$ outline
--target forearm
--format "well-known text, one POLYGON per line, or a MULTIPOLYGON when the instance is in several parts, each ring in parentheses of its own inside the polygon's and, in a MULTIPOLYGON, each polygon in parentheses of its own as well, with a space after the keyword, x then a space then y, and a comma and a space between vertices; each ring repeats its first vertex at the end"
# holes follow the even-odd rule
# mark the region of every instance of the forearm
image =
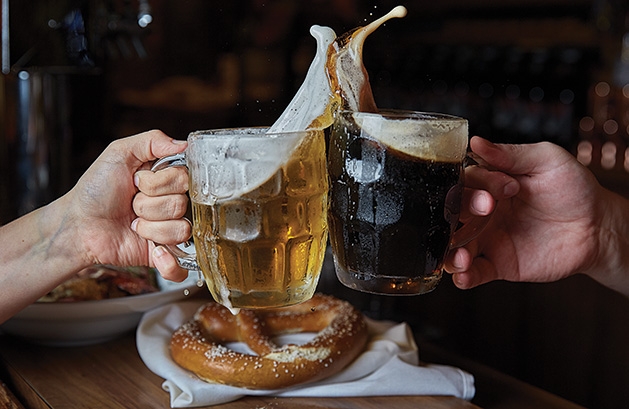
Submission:
POLYGON ((24 216, 0 228, 0 323, 40 297, 84 267, 86 263, 79 251, 77 243, 72 243, 76 238, 76 224, 69 215, 68 207, 63 197, 56 201, 24 216))
POLYGON ((606 191, 602 201, 603 207, 602 212, 603 216, 599 236, 599 253, 597 260, 586 274, 608 287, 613 289, 629 297, 629 200, 614 193, 606 191))

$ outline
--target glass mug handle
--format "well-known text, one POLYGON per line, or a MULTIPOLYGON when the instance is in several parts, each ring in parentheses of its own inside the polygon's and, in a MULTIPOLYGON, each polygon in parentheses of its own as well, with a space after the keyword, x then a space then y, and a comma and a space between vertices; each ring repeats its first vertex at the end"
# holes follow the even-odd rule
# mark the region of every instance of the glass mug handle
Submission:
MULTIPOLYGON (((192 271, 201 271, 196 259, 196 253, 188 253, 182 250, 179 246, 188 247, 192 244, 188 241, 175 246, 173 245, 161 245, 164 247, 175 257, 179 265, 183 268, 192 271)), ((187 167, 186 155, 184 151, 183 153, 167 156, 156 161, 151 168, 151 171, 155 172, 167 168, 178 166, 187 167)), ((154 243, 158 246, 162 244, 154 243)))
MULTIPOLYGON (((493 212, 491 214, 481 217, 475 217, 474 219, 457 229, 451 239, 449 248, 452 249, 464 246, 476 238, 485 228, 491 219, 493 212)), ((468 152, 465 159, 464 167, 473 166, 478 166, 486 168, 491 168, 480 157, 472 152, 468 152)))

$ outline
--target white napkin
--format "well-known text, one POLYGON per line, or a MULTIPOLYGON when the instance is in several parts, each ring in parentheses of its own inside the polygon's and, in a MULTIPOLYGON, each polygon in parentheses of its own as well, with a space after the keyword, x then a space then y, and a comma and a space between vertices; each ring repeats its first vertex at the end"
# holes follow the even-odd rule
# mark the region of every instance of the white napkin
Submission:
MULTIPOLYGON (((175 329, 191 318, 204 301, 186 301, 162 306, 145 313, 137 329, 137 348, 142 359, 149 369, 165 379, 162 388, 170 393, 171 407, 189 407, 213 405, 233 401, 247 395, 265 395, 290 397, 335 397, 413 395, 450 395, 470 400, 475 392, 473 375, 456 368, 440 365, 423 365, 419 363, 417 346, 407 324, 367 320, 370 337, 364 352, 342 371, 321 381, 279 390, 252 390, 204 382, 188 371, 178 366, 171 358, 169 351, 170 338, 175 329)), ((281 337, 276 342, 284 343, 291 342, 299 344, 312 338, 313 334, 294 334, 281 337)), ((242 351, 246 350, 245 344, 233 343, 229 347, 242 351)))

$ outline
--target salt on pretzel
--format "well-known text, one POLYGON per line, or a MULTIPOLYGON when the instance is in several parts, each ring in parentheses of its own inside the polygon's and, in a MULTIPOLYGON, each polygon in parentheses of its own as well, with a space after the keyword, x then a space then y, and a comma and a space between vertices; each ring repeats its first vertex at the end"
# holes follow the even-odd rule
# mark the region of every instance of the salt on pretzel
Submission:
POLYGON ((225 307, 213 302, 203 305, 195 314, 192 320, 184 324, 173 333, 170 345, 173 360, 205 381, 252 389, 278 389, 323 379, 337 373, 360 354, 367 342, 367 328, 362 314, 349 303, 326 295, 317 294, 310 300, 295 306, 262 310, 242 310, 235 316, 225 307), (311 341, 301 345, 288 344, 278 348, 270 339, 280 334, 307 332, 317 333, 311 341), (245 342, 257 355, 240 353, 225 347, 226 342, 245 342))

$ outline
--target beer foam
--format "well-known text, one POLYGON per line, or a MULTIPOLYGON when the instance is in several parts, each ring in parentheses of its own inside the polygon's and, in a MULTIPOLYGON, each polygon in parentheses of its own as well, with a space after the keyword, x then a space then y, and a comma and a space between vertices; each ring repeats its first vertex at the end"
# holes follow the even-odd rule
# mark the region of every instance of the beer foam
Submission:
POLYGON ((198 132, 189 139, 192 148, 188 157, 188 166, 196 177, 196 188, 190 192, 192 201, 211 205, 219 201, 231 200, 257 189, 275 176, 286 162, 307 133, 302 133, 275 135, 266 133, 264 128, 243 130, 228 130, 220 131, 211 138, 196 137, 202 136, 204 132, 198 132))
MULTIPOLYGON (((287 107, 273 125, 268 129, 267 134, 294 132, 300 132, 308 130, 322 130, 330 126, 333 120, 333 112, 338 104, 333 103, 338 97, 332 91, 327 75, 326 65, 328 58, 328 49, 336 38, 336 33, 331 28, 314 25, 310 31, 317 43, 317 50, 303 83, 287 107)), ((225 197, 235 197, 252 191, 271 179, 288 160, 309 133, 303 133, 301 138, 288 138, 278 137, 277 142, 272 149, 265 150, 264 155, 243 165, 243 175, 238 186, 234 183, 231 187, 226 184, 220 192, 225 197)), ((251 146, 253 152, 260 153, 260 147, 251 146)))
POLYGON ((317 40, 317 50, 303 83, 287 107, 273 125, 269 128, 269 132, 302 131, 308 129, 324 129, 330 126, 332 121, 332 111, 335 105, 334 101, 338 97, 333 93, 328 79, 326 67, 329 47, 336 39, 336 34, 332 28, 315 25, 310 28, 311 35, 317 40))
POLYGON ((438 116, 427 115, 410 118, 390 118, 377 114, 369 114, 353 113, 352 116, 355 122, 368 136, 377 141, 392 148, 412 156, 426 160, 443 161, 461 161, 465 158, 468 139, 468 124, 466 120, 461 118, 445 118, 438 116))

